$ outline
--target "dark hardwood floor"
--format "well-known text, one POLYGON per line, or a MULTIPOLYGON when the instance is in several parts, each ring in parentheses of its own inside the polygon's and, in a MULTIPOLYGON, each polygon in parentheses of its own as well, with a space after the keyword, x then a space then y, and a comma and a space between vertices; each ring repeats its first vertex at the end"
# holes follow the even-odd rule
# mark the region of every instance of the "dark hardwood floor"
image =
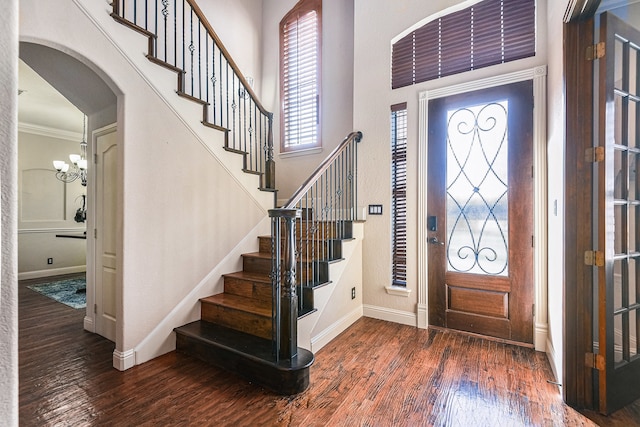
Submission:
MULTIPOLYGON (((122 426, 385 426, 569 426, 594 425, 589 419, 563 404, 557 387, 547 382, 553 378, 546 357, 531 350, 453 333, 428 331, 372 319, 363 318, 316 354, 316 361, 311 370, 311 386, 304 393, 289 397, 278 396, 235 376, 191 358, 173 352, 124 372, 112 368, 113 343, 83 330, 84 310, 75 310, 28 289, 26 281, 20 283, 19 295, 20 407, 20 426, 84 426, 99 425, 122 426)), ((640 425, 640 401, 630 407, 607 418, 591 413, 587 414, 602 425, 623 426, 640 425)))

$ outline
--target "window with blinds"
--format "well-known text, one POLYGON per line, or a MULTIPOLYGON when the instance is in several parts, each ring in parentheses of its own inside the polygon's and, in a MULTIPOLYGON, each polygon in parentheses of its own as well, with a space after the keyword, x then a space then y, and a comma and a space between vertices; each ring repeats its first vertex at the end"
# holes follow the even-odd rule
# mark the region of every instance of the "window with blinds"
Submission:
POLYGON ((535 0, 484 0, 468 8, 440 17, 413 31, 392 45, 391 85, 393 89, 446 76, 515 60, 535 55, 536 34, 535 27, 535 0))
POLYGON ((406 103, 393 105, 391 109, 391 175, 392 197, 391 203, 392 253, 392 286, 406 286, 406 207, 407 151, 407 110, 406 103))
POLYGON ((281 151, 285 152, 316 147, 320 145, 320 63, 321 41, 321 0, 302 0, 284 17, 280 24, 281 66, 281 151))

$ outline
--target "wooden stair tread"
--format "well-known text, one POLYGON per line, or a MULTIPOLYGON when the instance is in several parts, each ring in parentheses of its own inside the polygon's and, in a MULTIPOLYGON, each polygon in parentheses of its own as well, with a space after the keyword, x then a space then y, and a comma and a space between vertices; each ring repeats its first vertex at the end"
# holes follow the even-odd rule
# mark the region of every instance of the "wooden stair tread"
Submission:
POLYGON ((222 293, 200 299, 201 303, 218 305, 249 313, 255 314, 261 316, 271 318, 272 314, 272 310, 270 302, 263 301, 255 299, 231 294, 222 293))
POLYGON ((249 257, 263 259, 271 259, 271 255, 270 253, 260 252, 253 252, 249 253, 245 253, 241 255, 244 257, 249 257))
POLYGON ((236 271, 238 272, 228 273, 223 275, 223 277, 228 277, 245 280, 262 283, 271 284, 271 279, 267 274, 242 271, 236 271))

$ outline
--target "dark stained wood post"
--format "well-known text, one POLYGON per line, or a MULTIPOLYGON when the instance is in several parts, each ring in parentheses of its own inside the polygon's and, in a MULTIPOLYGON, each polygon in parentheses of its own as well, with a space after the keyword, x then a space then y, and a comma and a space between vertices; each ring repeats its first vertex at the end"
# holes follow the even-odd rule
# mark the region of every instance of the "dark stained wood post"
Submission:
MULTIPOLYGON (((280 329, 276 331, 274 339, 278 340, 279 357, 286 360, 293 359, 298 353, 297 340, 298 300, 296 286, 296 267, 295 232, 296 220, 300 215, 300 211, 296 209, 273 209, 268 212, 273 222, 284 221, 284 236, 279 233, 280 227, 273 227, 272 230, 279 230, 272 236, 274 240, 273 247, 278 248, 282 246, 282 260, 275 259, 274 263, 282 263, 282 269, 273 269, 276 274, 272 274, 272 283, 275 289, 280 289, 279 295, 274 295, 274 305, 278 305, 275 298, 280 298, 279 310, 276 310, 274 322, 280 329)), ((273 251, 274 256, 280 253, 277 249, 273 251)))
POLYGON ((275 189, 275 162, 273 158, 273 113, 268 113, 268 131, 266 152, 265 173, 265 178, 264 187, 267 189, 275 189))
POLYGON ((283 268, 283 286, 281 298, 281 314, 282 318, 281 327, 281 341, 280 350, 281 356, 285 359, 291 359, 297 355, 297 329, 298 307, 298 300, 296 288, 296 266, 295 243, 295 221, 298 211, 296 210, 286 210, 284 218, 285 222, 285 232, 283 268))

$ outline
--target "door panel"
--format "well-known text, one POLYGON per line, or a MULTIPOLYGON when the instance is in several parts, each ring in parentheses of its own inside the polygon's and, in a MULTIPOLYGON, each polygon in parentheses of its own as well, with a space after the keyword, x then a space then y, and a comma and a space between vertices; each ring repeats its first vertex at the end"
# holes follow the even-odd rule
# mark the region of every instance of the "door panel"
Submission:
POLYGON ((117 190, 117 143, 115 127, 112 132, 98 136, 96 144, 97 149, 96 180, 97 187, 96 208, 96 226, 97 230, 96 243, 96 332, 114 342, 116 338, 116 309, 117 305, 116 296, 116 271, 117 190))
POLYGON ((532 174, 533 86, 531 81, 527 81, 429 101, 428 176, 427 212, 436 226, 429 229, 428 267, 429 273, 429 324, 527 343, 533 343, 533 179, 532 174))
POLYGON ((609 13, 601 15, 600 39, 605 42, 606 54, 600 61, 599 107, 600 111, 600 140, 605 152, 604 161, 598 163, 598 218, 597 223, 599 247, 604 253, 604 266, 598 268, 598 349, 601 360, 597 365, 602 368, 599 372, 599 410, 608 414, 640 397, 640 358, 638 354, 638 331, 640 327, 640 267, 640 228, 636 226, 640 216, 640 188, 637 167, 640 154, 640 132, 637 127, 640 111, 639 59, 640 45, 640 32, 609 13))

